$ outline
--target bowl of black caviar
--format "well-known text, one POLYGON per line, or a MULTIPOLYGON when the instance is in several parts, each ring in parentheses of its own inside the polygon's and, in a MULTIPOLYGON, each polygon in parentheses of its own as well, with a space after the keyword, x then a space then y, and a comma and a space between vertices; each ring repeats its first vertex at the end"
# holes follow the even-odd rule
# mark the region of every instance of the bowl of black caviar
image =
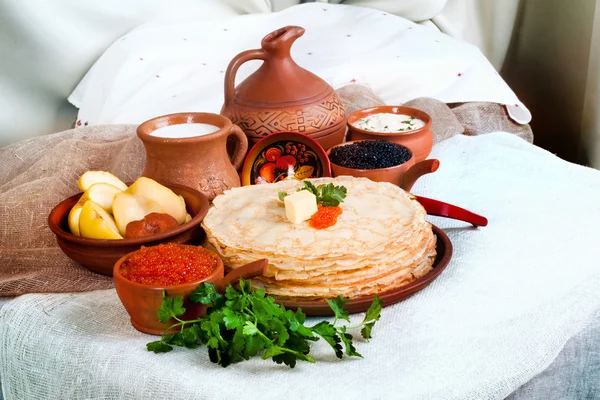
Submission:
POLYGON ((406 191, 410 190, 419 177, 428 173, 435 172, 439 166, 439 160, 432 159, 416 162, 413 152, 405 146, 384 140, 358 140, 347 142, 334 146, 327 151, 331 166, 333 176, 345 176, 364 177, 377 182, 389 182, 399 186, 406 191))

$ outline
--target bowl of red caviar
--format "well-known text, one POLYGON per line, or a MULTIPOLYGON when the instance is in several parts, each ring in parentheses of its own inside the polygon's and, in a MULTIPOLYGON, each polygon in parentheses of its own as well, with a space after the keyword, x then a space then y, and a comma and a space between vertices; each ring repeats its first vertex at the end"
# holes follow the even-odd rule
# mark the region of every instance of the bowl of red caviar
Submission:
POLYGON ((203 282, 212 282, 219 291, 223 291, 227 285, 233 283, 241 277, 246 279, 262 275, 267 265, 267 260, 260 260, 235 269, 225 276, 223 262, 217 254, 200 246, 169 243, 139 249, 124 256, 114 264, 113 277, 117 293, 130 317, 132 326, 142 332, 155 335, 162 335, 175 321, 161 323, 158 319, 157 313, 161 306, 163 294, 170 297, 183 296, 186 311, 182 319, 193 319, 202 316, 206 311, 206 306, 188 302, 187 297, 203 282))

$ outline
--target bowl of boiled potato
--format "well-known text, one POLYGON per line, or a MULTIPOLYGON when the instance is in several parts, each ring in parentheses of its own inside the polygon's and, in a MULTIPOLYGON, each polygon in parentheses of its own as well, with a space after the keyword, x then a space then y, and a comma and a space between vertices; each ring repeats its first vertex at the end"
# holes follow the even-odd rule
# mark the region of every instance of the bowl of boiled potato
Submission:
POLYGON ((142 246, 151 246, 168 242, 184 244, 199 244, 203 239, 203 232, 200 224, 208 211, 209 206, 208 199, 200 192, 187 186, 158 182, 142 176, 128 185, 109 172, 103 171, 86 171, 77 182, 82 192, 66 199, 57 205, 49 214, 48 223, 51 230, 56 236, 59 246, 68 257, 90 270, 102 274, 111 276, 115 262, 124 255, 138 249, 142 246))

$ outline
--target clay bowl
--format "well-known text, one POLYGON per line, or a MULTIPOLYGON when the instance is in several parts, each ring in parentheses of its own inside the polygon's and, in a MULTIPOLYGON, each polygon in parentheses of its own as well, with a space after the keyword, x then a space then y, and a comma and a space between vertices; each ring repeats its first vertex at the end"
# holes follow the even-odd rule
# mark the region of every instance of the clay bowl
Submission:
MULTIPOLYGON (((364 177, 377 182, 389 182, 399 186, 406 191, 410 191, 415 182, 423 175, 434 172, 439 168, 439 161, 435 159, 426 160, 417 162, 413 152, 409 149, 411 156, 409 160, 402 164, 386 168, 376 169, 363 169, 347 168, 331 162, 333 177, 344 176, 364 177)), ((358 140, 344 143, 333 147, 326 152, 328 156, 334 148, 348 145, 362 141, 358 140)))
POLYGON ((284 157, 293 159, 295 174, 301 174, 303 179, 325 177, 331 177, 331 167, 327 154, 321 145, 314 139, 304 134, 293 132, 278 132, 265 137, 252 147, 245 159, 242 171, 242 185, 249 185, 259 183, 271 183, 270 177, 284 179, 287 175, 286 163, 280 164, 284 157), (305 146, 304 155, 308 158, 306 162, 300 160, 298 155, 286 154, 286 146, 305 146))
POLYGON ((385 140, 403 145, 411 150, 415 156, 415 161, 417 162, 425 160, 432 150, 433 142, 433 136, 430 128, 432 121, 431 117, 426 113, 418 109, 404 106, 377 106, 371 108, 361 109, 350 114, 347 118, 348 133, 347 140, 352 141, 356 140, 371 139, 385 140), (395 133, 366 131, 356 127, 353 124, 360 119, 372 115, 381 113, 403 114, 413 116, 422 120, 425 122, 425 126, 419 129, 406 132, 399 132, 395 133))
POLYGON ((263 274, 268 263, 266 259, 262 259, 233 270, 228 274, 224 276, 224 266, 220 257, 215 253, 201 247, 186 245, 179 246, 195 247, 208 253, 217 260, 217 267, 210 275, 200 280, 183 284, 170 286, 150 286, 141 284, 128 280, 121 275, 120 270, 122 264, 138 250, 123 256, 114 264, 113 277, 117 293, 123 305, 130 316, 131 324, 139 331, 154 335, 160 335, 167 329, 174 324, 174 319, 165 324, 158 321, 157 313, 161 305, 164 291, 167 296, 172 297, 183 296, 186 312, 181 318, 185 320, 198 318, 205 314, 207 306, 190 302, 186 299, 202 282, 209 282, 214 284, 219 292, 223 292, 228 285, 237 282, 241 278, 248 279, 263 274))
POLYGON ((203 231, 200 224, 208 211, 209 205, 207 198, 197 190, 182 185, 162 183, 174 192, 184 198, 186 204, 187 212, 192 216, 192 220, 174 229, 164 233, 145 237, 113 240, 90 239, 73 235, 68 228, 68 215, 71 209, 77 202, 82 193, 70 197, 58 204, 50 213, 48 219, 48 225, 56 236, 59 247, 67 256, 84 267, 94 272, 108 276, 112 275, 115 262, 124 255, 138 249, 142 246, 150 246, 168 242, 187 244, 200 243, 203 238, 203 231))

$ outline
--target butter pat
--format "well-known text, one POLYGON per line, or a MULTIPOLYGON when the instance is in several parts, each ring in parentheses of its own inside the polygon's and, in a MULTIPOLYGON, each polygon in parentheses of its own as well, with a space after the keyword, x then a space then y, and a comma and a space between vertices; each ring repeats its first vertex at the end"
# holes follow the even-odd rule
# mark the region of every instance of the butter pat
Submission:
POLYGON ((306 190, 302 190, 287 196, 284 199, 285 208, 287 217, 291 222, 296 224, 304 221, 310 219, 312 215, 318 211, 317 203, 315 195, 306 190))

